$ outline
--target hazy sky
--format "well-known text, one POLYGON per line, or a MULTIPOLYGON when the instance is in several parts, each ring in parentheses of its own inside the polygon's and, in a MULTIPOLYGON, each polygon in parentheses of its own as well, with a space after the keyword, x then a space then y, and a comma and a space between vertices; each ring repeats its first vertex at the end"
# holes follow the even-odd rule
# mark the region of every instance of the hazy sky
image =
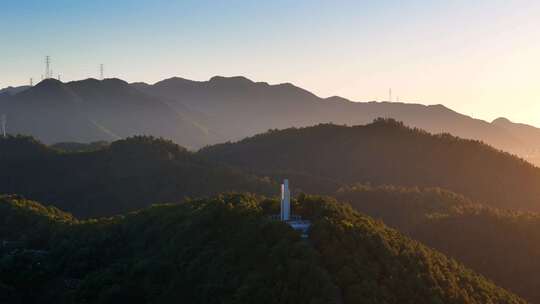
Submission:
POLYGON ((387 100, 389 86, 402 101, 430 104, 440 103, 465 114, 488 120, 504 115, 516 121, 540 125, 540 0, 530 0, 360 1, 319 0, 267 1, 94 0, 90 1, 60 0, 0 0, 0 87, 25 84, 33 77, 38 80, 44 72, 44 55, 51 55, 54 74, 60 73, 63 81, 97 76, 99 64, 104 63, 106 77, 118 77, 130 81, 154 82, 174 75, 203 81, 214 75, 243 75, 254 80, 274 83, 291 82, 323 97, 338 95, 359 101, 387 100))

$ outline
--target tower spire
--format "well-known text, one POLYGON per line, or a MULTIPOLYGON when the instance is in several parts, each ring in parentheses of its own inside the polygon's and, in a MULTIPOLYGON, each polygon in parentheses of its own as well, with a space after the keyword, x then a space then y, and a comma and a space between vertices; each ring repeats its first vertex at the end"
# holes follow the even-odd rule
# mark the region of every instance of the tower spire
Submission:
POLYGON ((281 219, 282 221, 286 221, 290 220, 290 195, 289 184, 288 179, 285 179, 282 185, 281 192, 281 219))

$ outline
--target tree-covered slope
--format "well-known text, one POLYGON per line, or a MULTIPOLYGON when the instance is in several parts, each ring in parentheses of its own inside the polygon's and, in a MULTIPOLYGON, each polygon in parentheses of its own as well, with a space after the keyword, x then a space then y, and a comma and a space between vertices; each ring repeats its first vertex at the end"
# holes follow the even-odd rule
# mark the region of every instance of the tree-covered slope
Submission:
POLYGON ((482 277, 467 269, 457 262, 446 257, 442 254, 404 236, 395 230, 387 228, 383 223, 360 214, 347 205, 338 203, 332 199, 316 197, 300 197, 299 203, 303 213, 315 219, 310 238, 322 258, 323 263, 341 289, 345 303, 517 303, 523 300, 496 286, 482 277))
POLYGON ((87 143, 69 142, 64 142, 56 143, 50 146, 55 149, 66 152, 90 152, 107 148, 109 146, 109 142, 105 141, 98 141, 96 142, 87 143))
MULTIPOLYGON (((116 218, 71 223, 68 227, 59 222, 51 222, 49 230, 58 230, 44 246, 37 247, 24 244, 28 248, 3 252, 0 262, 0 285, 6 292, 2 295, 9 303, 203 303, 335 303, 338 293, 328 274, 318 264, 318 255, 286 226, 268 220, 257 207, 254 199, 248 196, 226 196, 178 205, 161 205, 116 218), (41 255, 31 254, 37 251, 45 253, 41 255)), ((1 199, 0 204, 12 211, 17 202, 1 199)), ((2 225, 8 224, 7 219, 12 218, 11 212, 1 212, 0 219, 2 225)), ((15 235, 10 235, 12 241, 19 241, 15 235)))
POLYGON ((69 153, 49 148, 30 138, 18 136, 14 137, 0 138, 0 193, 15 193, 56 206, 80 217, 102 216, 116 214, 141 208, 157 202, 176 202, 188 197, 197 197, 210 195, 225 191, 248 191, 264 194, 268 194, 275 188, 269 181, 245 174, 238 170, 224 166, 211 164, 183 148, 169 141, 150 137, 135 137, 114 142, 108 146, 86 152, 69 153))
POLYGON ((201 150, 198 154, 209 159, 236 166, 257 174, 281 177, 290 177, 301 188, 307 192, 323 192, 331 194, 341 185, 357 183, 387 184, 408 186, 433 187, 441 187, 467 196, 476 201, 498 207, 535 211, 540 211, 540 169, 518 158, 476 141, 460 139, 446 134, 440 135, 433 135, 417 129, 411 129, 396 121, 380 119, 369 125, 350 127, 329 124, 297 129, 293 128, 280 131, 272 131, 237 142, 211 146, 201 150))
MULTIPOLYGON (((247 195, 227 194, 207 199, 190 201, 177 205, 159 205, 115 218, 84 221, 49 215, 52 234, 45 245, 2 252, 0 263, 0 284, 3 300, 13 303, 170 303, 175 302, 200 303, 525 303, 522 299, 500 288, 454 261, 353 210, 348 206, 326 198, 302 195, 294 203, 295 212, 311 219, 314 224, 307 242, 286 225, 269 219, 268 214, 273 212, 279 204, 276 200, 262 199, 247 195), (37 250, 43 254, 31 254, 37 250)), ((0 225, 20 209, 30 208, 37 203, 17 203, 8 198, 0 201, 0 225)), ((35 207, 35 217, 41 217, 46 208, 35 207)), ((12 241, 18 241, 16 234, 8 234, 12 241)))
POLYGON ((2 219, 2 224, 0 227, 0 240, 15 240, 18 242, 23 242, 32 246, 43 246, 48 242, 54 232, 51 228, 77 223, 77 220, 70 214, 62 211, 54 207, 46 207, 39 203, 25 199, 25 198, 13 195, 0 195, 0 215, 2 219))
POLYGON ((535 303, 540 303, 540 293, 537 287, 540 283, 540 279, 537 275, 540 271, 540 216, 536 214, 505 211, 476 204, 460 195, 436 188, 428 189, 408 188, 387 186, 375 187, 360 185, 341 189, 336 195, 340 200, 348 202, 357 210, 375 218, 381 219, 388 225, 456 259, 502 286, 535 303))

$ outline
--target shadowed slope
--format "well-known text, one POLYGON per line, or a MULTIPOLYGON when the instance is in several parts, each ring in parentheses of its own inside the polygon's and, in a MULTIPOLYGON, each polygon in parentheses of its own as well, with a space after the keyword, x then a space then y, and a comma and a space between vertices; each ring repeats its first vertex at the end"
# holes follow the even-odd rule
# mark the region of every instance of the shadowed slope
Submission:
POLYGON ((244 173, 238 170, 224 166, 211 164, 172 142, 161 139, 140 136, 114 142, 108 146, 86 152, 68 153, 46 147, 30 138, 20 137, 0 138, 0 178, 0 193, 16 193, 57 206, 81 217, 102 216, 115 214, 144 207, 153 203, 166 201, 173 202, 182 200, 187 196, 203 196, 225 191, 248 191, 266 194, 273 189, 271 182, 244 173))
POLYGON ((460 195, 437 188, 424 189, 387 186, 376 187, 361 185, 342 188, 336 195, 339 200, 349 202, 356 210, 383 221, 388 225, 462 262, 467 266, 496 282, 500 286, 504 287, 535 303, 540 303, 540 293, 537 287, 540 281, 537 275, 540 269, 540 215, 534 214, 512 212, 479 205, 460 195))
POLYGON ((467 196, 477 201, 494 206, 521 210, 540 211, 540 170, 526 162, 509 154, 501 152, 479 142, 461 139, 448 135, 431 135, 423 131, 406 127, 402 124, 392 120, 378 120, 370 125, 350 127, 333 125, 321 125, 313 127, 272 131, 237 142, 212 146, 201 150, 199 154, 206 158, 242 168, 247 171, 278 178, 289 177, 295 179, 295 185, 308 192, 320 192, 332 194, 338 186, 356 183, 366 183, 445 188, 467 196))

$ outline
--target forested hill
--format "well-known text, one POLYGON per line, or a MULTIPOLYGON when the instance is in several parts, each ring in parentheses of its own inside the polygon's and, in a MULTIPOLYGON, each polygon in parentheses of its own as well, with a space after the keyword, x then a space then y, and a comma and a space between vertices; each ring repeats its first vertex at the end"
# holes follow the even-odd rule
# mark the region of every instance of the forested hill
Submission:
POLYGON ((540 303, 540 277, 536 274, 540 273, 540 215, 507 211, 479 205, 460 195, 437 188, 420 189, 389 186, 378 186, 356 185, 341 189, 335 196, 341 201, 348 202, 358 211, 381 220, 386 224, 454 258, 498 284, 534 303, 540 303))
POLYGON ((240 167, 245 170, 259 174, 280 177, 290 177, 301 188, 307 192, 321 192, 332 193, 341 185, 357 183, 385 184, 427 187, 441 187, 467 196, 478 202, 498 207, 523 210, 540 211, 540 169, 514 156, 497 150, 480 142, 461 139, 447 134, 433 135, 423 131, 406 127, 401 123, 391 120, 379 119, 368 125, 351 127, 326 124, 303 128, 292 128, 279 131, 272 131, 236 142, 211 146, 201 150, 198 155, 212 160, 240 167))
POLYGON ((84 152, 66 152, 65 149, 73 148, 73 144, 61 145, 56 148, 50 148, 28 137, 9 137, 0 139, 0 193, 11 194, 18 194, 56 206, 83 218, 116 214, 145 207, 153 203, 182 201, 185 197, 201 197, 225 191, 247 191, 264 194, 272 194, 277 187, 270 182, 229 167, 211 164, 193 153, 167 140, 140 136, 114 142, 95 149, 80 148, 84 152))
POLYGON ((178 205, 159 205, 123 216, 81 222, 58 211, 18 197, 0 197, 0 237, 5 245, 0 250, 0 301, 7 303, 169 303, 180 300, 189 303, 415 303, 526 303, 522 299, 500 288, 454 261, 331 199, 303 195, 293 202, 296 212, 313 221, 309 242, 302 241, 297 233, 286 225, 269 219, 268 214, 278 209, 279 201, 245 195, 230 194, 202 200, 189 201, 178 205), (37 225, 46 227, 39 230, 52 233, 33 234, 31 228, 37 225), (26 230, 8 228, 24 226, 26 230))

